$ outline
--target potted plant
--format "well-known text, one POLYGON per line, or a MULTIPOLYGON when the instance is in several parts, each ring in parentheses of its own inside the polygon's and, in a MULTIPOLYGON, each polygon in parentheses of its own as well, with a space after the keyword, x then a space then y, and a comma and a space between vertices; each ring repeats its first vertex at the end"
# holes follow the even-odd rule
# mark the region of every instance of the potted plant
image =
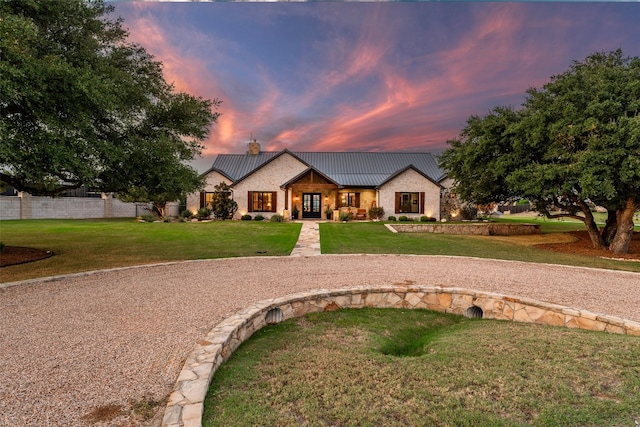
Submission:
POLYGON ((294 204, 292 211, 292 219, 296 220, 297 218, 298 220, 299 211, 296 204, 295 206, 294 204))
POLYGON ((327 220, 331 220, 332 219, 333 211, 328 204, 325 210, 325 215, 327 220))

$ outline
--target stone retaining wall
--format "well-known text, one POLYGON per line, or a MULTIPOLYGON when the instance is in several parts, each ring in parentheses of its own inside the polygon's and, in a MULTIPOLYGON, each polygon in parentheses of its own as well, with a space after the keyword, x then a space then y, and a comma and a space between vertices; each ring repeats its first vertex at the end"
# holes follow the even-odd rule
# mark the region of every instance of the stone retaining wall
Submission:
POLYGON ((250 306, 216 326, 199 343, 187 359, 169 398, 162 423, 163 427, 190 427, 201 426, 204 400, 214 373, 223 362, 228 359, 238 346, 255 332, 267 324, 302 316, 308 313, 335 310, 342 308, 383 307, 398 308, 421 308, 475 317, 516 321, 640 336, 640 323, 610 316, 524 298, 516 298, 498 294, 464 289, 399 285, 380 287, 361 287, 337 290, 317 290, 259 302, 250 306))
POLYGON ((410 233, 431 233, 461 235, 520 235, 541 234, 540 224, 515 224, 493 223, 444 224, 438 223, 409 223, 407 224, 387 224, 388 228, 395 230, 395 232, 410 233))

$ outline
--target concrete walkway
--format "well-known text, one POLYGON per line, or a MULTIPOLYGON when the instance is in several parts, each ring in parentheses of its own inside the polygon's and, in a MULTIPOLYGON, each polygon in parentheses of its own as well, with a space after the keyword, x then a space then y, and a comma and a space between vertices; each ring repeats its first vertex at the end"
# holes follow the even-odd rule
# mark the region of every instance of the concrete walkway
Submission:
POLYGON ((321 255, 319 231, 319 224, 324 221, 306 220, 302 222, 302 226, 297 243, 289 256, 296 257, 316 256, 321 255))

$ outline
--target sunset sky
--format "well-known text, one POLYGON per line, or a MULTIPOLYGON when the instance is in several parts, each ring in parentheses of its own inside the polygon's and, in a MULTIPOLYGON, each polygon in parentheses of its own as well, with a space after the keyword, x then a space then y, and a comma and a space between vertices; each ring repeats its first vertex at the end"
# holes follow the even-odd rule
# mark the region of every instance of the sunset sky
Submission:
POLYGON ((573 60, 582 60, 592 52, 622 49, 626 56, 640 56, 640 3, 484 3, 449 2, 353 3, 163 3, 113 2, 131 37, 164 64, 165 77, 178 90, 206 98, 222 100, 220 121, 212 126, 202 159, 193 164, 201 171, 207 170, 217 153, 243 153, 251 136, 257 139, 263 150, 322 151, 413 151, 439 153, 447 148, 446 140, 456 137, 471 114, 483 115, 497 105, 521 106, 527 87, 540 87, 553 75, 565 71, 573 60))

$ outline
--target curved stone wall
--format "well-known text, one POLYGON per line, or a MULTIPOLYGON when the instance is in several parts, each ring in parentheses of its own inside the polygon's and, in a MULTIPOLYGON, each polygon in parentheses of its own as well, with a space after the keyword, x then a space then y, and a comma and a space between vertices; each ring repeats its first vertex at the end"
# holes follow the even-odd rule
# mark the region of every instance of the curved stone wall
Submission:
POLYGON ((610 316, 524 298, 515 298, 504 295, 457 288, 450 288, 400 285, 381 287, 360 287, 336 290, 317 290, 259 302, 246 308, 213 328, 188 357, 180 374, 167 404, 162 425, 166 427, 190 427, 201 426, 204 400, 214 373, 239 345, 263 326, 314 312, 336 310, 342 308, 382 307, 399 308, 421 308, 463 315, 469 317, 508 320, 640 336, 640 323, 610 316))

